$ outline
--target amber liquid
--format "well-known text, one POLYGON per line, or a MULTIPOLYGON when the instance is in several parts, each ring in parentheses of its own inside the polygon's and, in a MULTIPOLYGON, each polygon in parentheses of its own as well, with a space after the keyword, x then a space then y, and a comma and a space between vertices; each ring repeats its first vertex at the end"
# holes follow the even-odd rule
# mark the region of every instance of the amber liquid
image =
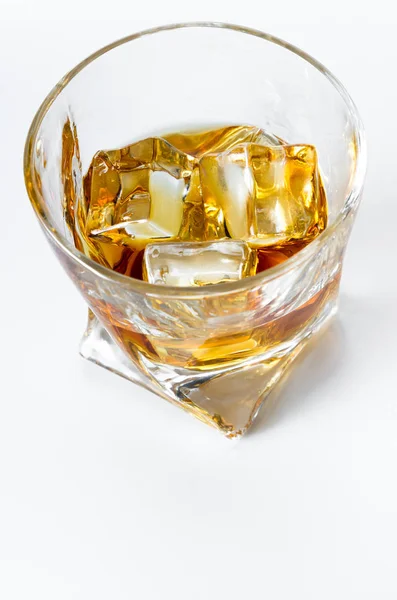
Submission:
MULTIPOLYGON (((281 141, 250 126, 234 126, 189 134, 176 133, 141 141, 119 150, 97 152, 84 179, 82 200, 77 201, 72 192, 71 178, 66 175, 71 170, 73 134, 69 126, 65 126, 63 138, 63 177, 65 189, 69 189, 69 200, 65 207, 65 218, 73 233, 76 246, 95 261, 119 273, 141 280, 146 276, 142 264, 146 245, 154 241, 208 241, 229 238, 239 230, 256 255, 249 275, 254 275, 286 261, 313 240, 326 227, 327 213, 325 193, 317 167, 315 151, 311 146, 289 146, 285 159, 283 192, 273 190, 279 150, 271 144, 284 145, 281 141), (223 166, 217 159, 221 155, 238 167, 243 159, 254 173, 256 201, 259 207, 255 217, 247 217, 247 223, 234 219, 233 186, 225 185, 223 166), (180 197, 180 204, 174 201, 173 208, 167 211, 168 190, 154 189, 153 172, 161 172, 172 178, 180 197), (272 203, 277 191, 278 213, 282 219, 283 229, 281 235, 264 221, 260 202, 272 203), (303 202, 305 206, 305 220, 296 217, 303 202), (244 148, 244 157, 239 148, 241 143, 249 145, 249 153, 244 148), (132 222, 134 236, 127 230, 132 222)), ((189 338, 143 334, 109 302, 87 298, 95 314, 105 325, 122 349, 137 361, 141 353, 152 361, 193 369, 211 369, 256 356, 292 338, 309 325, 330 299, 337 294, 339 274, 308 301, 286 315, 256 327, 242 323, 238 333, 220 335, 215 331, 203 339, 196 335, 189 338)))
POLYGON ((121 315, 111 304, 100 301, 91 301, 93 312, 104 323, 120 347, 135 361, 139 362, 139 354, 143 354, 149 360, 189 369, 201 370, 216 369, 226 365, 231 365, 265 353, 281 344, 292 340, 302 331, 314 323, 318 314, 338 296, 340 273, 339 271, 328 284, 308 301, 280 318, 269 321, 257 327, 242 324, 241 329, 238 333, 222 335, 210 334, 204 341, 188 336, 183 339, 163 336, 143 334, 134 327, 132 323, 127 325, 121 315))
MULTIPOLYGON (((283 146, 279 140, 252 126, 231 126, 215 130, 196 132, 192 134, 175 133, 156 138, 149 138, 118 150, 96 152, 84 180, 84 200, 73 215, 67 214, 68 223, 74 230, 75 244, 84 252, 98 262, 122 274, 141 279, 143 251, 147 244, 154 241, 210 241, 230 238, 246 240, 258 257, 248 275, 253 275, 283 262, 307 244, 325 228, 327 217, 325 194, 317 168, 315 150, 312 146, 283 146), (240 167, 246 167, 255 174, 255 196, 258 209, 243 226, 233 204, 233 180, 224 182, 231 167, 235 170, 240 167), (274 224, 263 218, 270 212, 279 222, 281 213, 282 235, 274 230, 274 224), (283 181, 281 186, 277 183, 280 149, 283 150, 283 181), (153 185, 159 173, 169 179, 162 184, 153 185), (167 191, 170 182, 178 187, 178 191, 167 191), (226 155, 227 165, 218 159, 226 155), (280 146, 265 146, 266 142, 280 146), (302 205, 306 206, 303 220, 302 205), (132 222, 132 232, 127 229, 132 222)), ((71 133, 66 127, 64 131, 64 153, 63 162, 67 167, 71 133)), ((70 188, 70 179, 66 178, 66 187, 70 188)))

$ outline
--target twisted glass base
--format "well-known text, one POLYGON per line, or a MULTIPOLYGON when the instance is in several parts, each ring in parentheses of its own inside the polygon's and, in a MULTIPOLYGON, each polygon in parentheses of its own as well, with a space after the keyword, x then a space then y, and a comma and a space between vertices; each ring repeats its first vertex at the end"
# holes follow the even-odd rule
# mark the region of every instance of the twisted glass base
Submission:
POLYGON ((216 428, 230 438, 234 438, 245 433, 255 418, 263 402, 280 380, 288 368, 304 347, 309 338, 327 323, 337 309, 337 295, 330 298, 308 328, 286 344, 254 359, 229 367, 205 372, 173 367, 160 363, 155 363, 140 355, 137 364, 133 362, 119 347, 90 310, 88 324, 80 345, 80 354, 85 358, 149 390, 188 411, 204 422, 216 428))

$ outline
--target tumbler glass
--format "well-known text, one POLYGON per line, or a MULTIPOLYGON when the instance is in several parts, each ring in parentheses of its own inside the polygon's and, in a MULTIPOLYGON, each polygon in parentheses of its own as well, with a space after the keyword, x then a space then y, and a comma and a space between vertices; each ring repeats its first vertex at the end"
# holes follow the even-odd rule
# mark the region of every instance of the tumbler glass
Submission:
POLYGON ((325 67, 297 48, 272 36, 251 29, 218 23, 187 23, 156 28, 129 36, 98 51, 70 71, 47 96, 33 120, 26 142, 24 164, 27 190, 43 230, 57 257, 89 305, 88 325, 80 346, 82 356, 147 388, 221 430, 231 438, 247 431, 262 403, 311 336, 325 325, 336 311, 343 256, 359 202, 365 173, 365 146, 362 126, 353 102, 342 85, 325 67), (101 266, 76 249, 68 223, 81 198, 83 177, 97 149, 118 148, 162 131, 180 131, 226 124, 252 124, 293 144, 313 144, 317 149, 320 168, 328 202, 328 226, 314 241, 285 262, 255 276, 234 282, 187 288, 156 285, 128 277, 101 266))

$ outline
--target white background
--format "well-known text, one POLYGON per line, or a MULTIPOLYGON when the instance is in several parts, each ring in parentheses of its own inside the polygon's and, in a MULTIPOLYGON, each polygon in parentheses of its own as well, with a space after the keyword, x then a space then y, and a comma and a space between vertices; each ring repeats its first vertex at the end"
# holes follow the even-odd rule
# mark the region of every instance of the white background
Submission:
POLYGON ((266 598, 273 600, 393 600, 397 598, 397 258, 397 153, 397 38, 393 2, 306 1, 180 2, 169 0, 102 2, 0 0, 0 133, 1 208, 0 545, 0 597, 5 600, 80 600, 266 598), (232 22, 255 27, 290 40, 326 64, 345 84, 358 105, 368 133, 369 163, 365 194, 347 255, 342 285, 340 317, 304 355, 285 384, 276 392, 247 437, 234 443, 160 399, 79 358, 76 347, 85 324, 85 306, 47 246, 28 201, 22 177, 22 150, 28 126, 41 100, 64 73, 96 49, 113 40, 146 27, 177 21, 209 19, 232 22))

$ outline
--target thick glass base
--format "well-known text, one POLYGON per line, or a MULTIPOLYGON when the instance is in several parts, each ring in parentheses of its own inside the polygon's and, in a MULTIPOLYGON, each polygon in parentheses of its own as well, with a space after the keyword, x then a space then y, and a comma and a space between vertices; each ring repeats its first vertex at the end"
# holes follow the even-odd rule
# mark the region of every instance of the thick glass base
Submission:
POLYGON ((304 347, 309 338, 327 323, 337 309, 337 298, 334 294, 309 326, 300 335, 267 353, 255 358, 230 367, 203 372, 169 366, 165 364, 152 362, 142 355, 136 365, 123 352, 90 310, 88 324, 80 346, 80 354, 87 359, 142 386, 193 414, 201 420, 217 428, 229 438, 237 437, 246 432, 255 418, 263 402, 280 380, 288 368, 304 347))

